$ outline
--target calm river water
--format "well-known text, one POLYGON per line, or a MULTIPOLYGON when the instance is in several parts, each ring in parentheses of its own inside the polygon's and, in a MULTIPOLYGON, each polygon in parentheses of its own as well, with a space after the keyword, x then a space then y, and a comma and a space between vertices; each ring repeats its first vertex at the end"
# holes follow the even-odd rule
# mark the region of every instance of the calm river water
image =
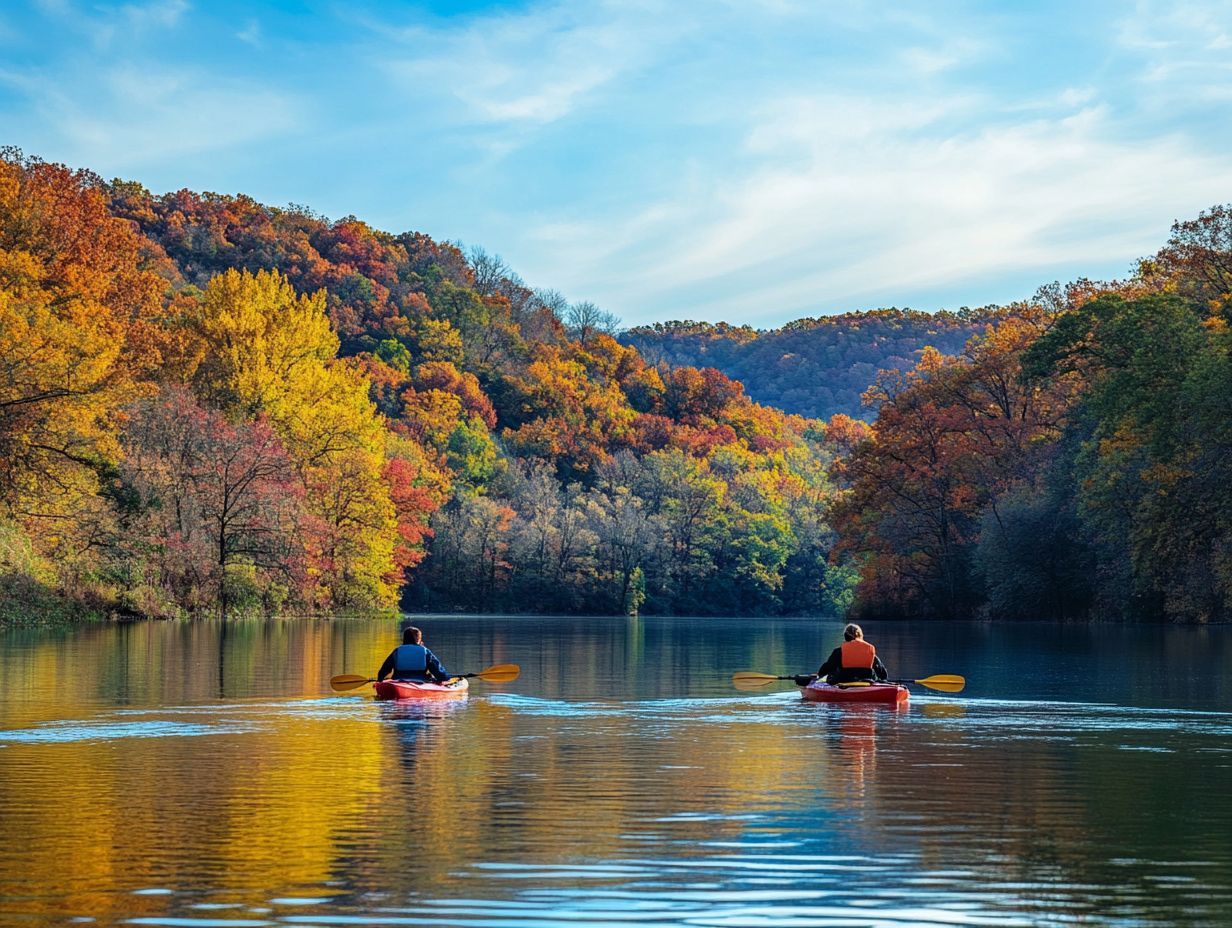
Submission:
POLYGON ((806 705, 790 686, 749 694, 731 689, 729 675, 742 668, 779 673, 811 671, 839 640, 836 621, 449 617, 420 619, 430 646, 455 673, 508 661, 522 665, 522 678, 503 687, 477 683, 465 701, 433 705, 377 704, 368 691, 331 695, 331 674, 374 671, 399 635, 396 621, 158 624, 0 634, 0 924, 34 926, 79 923, 211 926, 451 925, 466 926, 704 926, 1232 925, 1232 630, 870 623, 866 629, 895 676, 964 673, 970 684, 960 697, 915 688, 907 710, 806 705))

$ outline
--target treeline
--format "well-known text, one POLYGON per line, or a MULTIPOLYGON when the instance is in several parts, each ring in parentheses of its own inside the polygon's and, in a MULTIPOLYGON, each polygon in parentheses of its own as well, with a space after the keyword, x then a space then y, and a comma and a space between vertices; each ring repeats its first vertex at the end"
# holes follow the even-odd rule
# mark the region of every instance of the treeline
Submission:
POLYGON ((1127 281, 1050 286, 1022 305, 955 315, 881 311, 794 323, 775 333, 677 322, 614 339, 618 321, 595 306, 529 287, 496 257, 412 233, 389 235, 350 217, 332 222, 303 208, 274 209, 247 198, 181 191, 165 195, 3 151, 0 168, 0 621, 95 613, 161 617, 223 612, 331 612, 390 608, 752 614, 855 612, 862 615, 1227 621, 1232 600, 1232 422, 1226 401, 1231 392, 1232 208, 1218 207, 1174 227, 1168 243, 1127 281), (832 364, 867 401, 818 422, 756 403, 733 376, 735 357, 801 391, 819 384, 823 403, 839 395, 823 376, 832 364))
POLYGON ((881 370, 909 370, 917 364, 925 347, 932 347, 946 354, 957 354, 970 337, 984 330, 996 311, 992 309, 932 313, 895 309, 880 309, 797 320, 777 329, 766 331, 723 323, 669 322, 631 328, 620 337, 624 343, 636 347, 649 362, 671 366, 713 366, 744 385, 751 399, 803 416, 826 419, 838 413, 855 418, 872 418, 877 412, 865 403, 865 392, 881 370))
POLYGON ((832 451, 818 424, 751 402, 739 384, 714 369, 659 369, 610 337, 617 321, 594 306, 528 287, 496 257, 410 233, 389 235, 350 217, 333 222, 302 208, 277 209, 246 198, 181 191, 157 197, 141 187, 25 157, 10 148, 0 161, 0 603, 9 620, 61 612, 175 616, 217 611, 361 611, 409 602, 425 608, 763 613, 833 611, 849 599, 852 571, 829 565, 833 535, 821 516, 833 493, 826 474, 832 451))
POLYGON ((418 574, 412 592, 414 606, 449 604, 465 609, 522 611, 532 607, 579 613, 634 612, 755 615, 784 613, 835 615, 850 605, 854 571, 827 563, 834 536, 823 519, 830 492, 817 450, 797 445, 760 464, 742 449, 720 448, 707 458, 674 447, 640 456, 624 450, 597 467, 594 481, 562 483, 544 462, 515 461, 501 476, 489 495, 464 497, 437 515, 432 556, 418 574))
POLYGON ((859 614, 954 617, 1086 618, 1215 622, 1232 620, 1232 380, 1232 207, 1216 207, 1174 227, 1167 244, 1127 281, 1046 287, 1028 304, 1008 308, 954 357, 929 350, 911 372, 884 374, 872 390, 880 411, 872 430, 838 465, 835 473, 849 488, 832 512, 842 555, 861 572, 856 609, 859 614))

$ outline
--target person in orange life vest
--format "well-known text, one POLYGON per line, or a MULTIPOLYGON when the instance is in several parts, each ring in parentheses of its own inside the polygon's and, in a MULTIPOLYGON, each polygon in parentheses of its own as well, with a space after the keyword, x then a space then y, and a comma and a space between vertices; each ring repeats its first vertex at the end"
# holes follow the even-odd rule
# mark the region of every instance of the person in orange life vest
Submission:
POLYGON ((844 630, 844 643, 833 651, 819 669, 817 677, 829 683, 839 683, 866 680, 885 680, 889 678, 885 667, 877 656, 875 647, 864 640, 863 632, 859 625, 849 623, 844 630))
POLYGON ((392 679, 420 682, 443 682, 449 679, 449 675, 435 655, 422 644, 422 631, 415 627, 407 627, 404 632, 402 645, 394 649, 385 660, 378 672, 377 681, 384 679, 388 675, 392 675, 392 679))

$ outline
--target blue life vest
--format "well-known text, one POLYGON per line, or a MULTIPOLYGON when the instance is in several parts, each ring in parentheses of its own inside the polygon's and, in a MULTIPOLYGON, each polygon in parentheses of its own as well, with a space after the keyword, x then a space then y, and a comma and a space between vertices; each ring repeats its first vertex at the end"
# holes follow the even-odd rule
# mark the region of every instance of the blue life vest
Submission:
POLYGON ((414 680, 422 682, 429 679, 427 672, 427 649, 420 645, 400 645, 395 650, 395 664, 393 676, 395 679, 414 680))

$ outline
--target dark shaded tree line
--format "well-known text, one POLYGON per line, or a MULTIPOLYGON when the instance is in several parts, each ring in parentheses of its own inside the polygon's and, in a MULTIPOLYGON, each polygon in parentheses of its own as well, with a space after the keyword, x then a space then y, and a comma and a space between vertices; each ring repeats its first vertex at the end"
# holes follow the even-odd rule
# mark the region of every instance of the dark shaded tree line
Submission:
POLYGON ((856 611, 863 614, 952 617, 1083 618, 1217 622, 1232 618, 1232 452, 1230 298, 1232 287, 1232 210, 1219 206, 1174 227, 1167 244, 1127 281, 1047 287, 1028 305, 1008 308, 954 357, 929 352, 911 373, 884 375, 870 391, 880 410, 871 432, 835 468, 847 488, 832 512, 841 552, 860 572, 856 611))

